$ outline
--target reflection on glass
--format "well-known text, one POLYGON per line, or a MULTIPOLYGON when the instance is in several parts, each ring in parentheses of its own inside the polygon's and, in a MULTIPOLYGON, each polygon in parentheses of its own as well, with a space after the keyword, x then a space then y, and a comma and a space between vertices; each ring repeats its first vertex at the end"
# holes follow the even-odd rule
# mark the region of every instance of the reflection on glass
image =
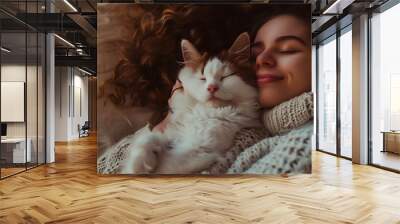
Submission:
POLYGON ((372 26, 372 66, 371 89, 371 110, 372 158, 372 163, 393 169, 400 170, 400 138, 400 134, 395 134, 390 141, 384 141, 383 136, 383 132, 400 131, 400 107, 399 103, 400 89, 400 64, 398 58, 400 47, 399 41, 400 37, 400 31, 396 28, 400 19, 400 3, 384 12, 373 16, 371 20, 372 26), (387 144, 395 144, 388 147, 384 147, 384 142, 387 144))
POLYGON ((27 106, 27 141, 29 145, 31 153, 29 162, 27 164, 28 168, 33 167, 37 165, 37 160, 38 152, 37 154, 38 147, 37 134, 38 130, 37 109, 38 102, 37 101, 37 90, 38 69, 37 64, 38 60, 37 51, 37 41, 38 41, 36 32, 28 32, 27 35, 27 83, 26 81, 27 89, 27 100, 26 98, 27 106))
POLYGON ((45 164, 45 68, 45 56, 46 58, 45 49, 45 35, 39 32, 38 37, 38 75, 37 80, 38 84, 37 89, 38 87, 38 119, 38 134, 37 138, 38 144, 37 142, 38 148, 38 157, 37 155, 38 164, 45 164))
POLYGON ((6 47, 10 52, 2 51, 1 54, 1 117, 1 123, 6 125, 7 133, 1 140, 2 178, 25 170, 26 162, 29 162, 31 158, 30 144, 26 140, 25 98, 26 90, 26 37, 25 32, 15 33, 1 33, 1 43, 3 48, 6 47))
MULTIPOLYGON (((2 101, 0 109, 2 116, 1 120, 2 124, 2 141, 0 147, 0 178, 2 178, 41 164, 45 163, 45 60, 46 56, 45 49, 45 35, 33 29, 0 12, 0 17, 8 22, 0 28, 1 38, 1 58, 1 87, 2 101)), ((0 7, 10 12, 21 13, 45 13, 45 0, 34 1, 0 1, 0 7)))
POLYGON ((332 153, 336 153, 336 41, 335 37, 332 37, 332 40, 326 43, 319 46, 318 51, 318 113, 318 149, 325 151, 332 153))
POLYGON ((341 146, 340 147, 341 155, 350 158, 352 157, 352 35, 351 30, 341 35, 340 40, 340 123, 341 121, 340 128, 340 142, 341 146))

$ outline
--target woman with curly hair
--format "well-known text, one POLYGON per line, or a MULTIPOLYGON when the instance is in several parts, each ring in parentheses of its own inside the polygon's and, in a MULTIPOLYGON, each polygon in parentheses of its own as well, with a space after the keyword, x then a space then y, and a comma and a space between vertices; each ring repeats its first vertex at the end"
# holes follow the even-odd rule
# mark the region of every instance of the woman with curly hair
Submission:
MULTIPOLYGON (((254 27, 252 50, 260 97, 259 102, 265 109, 262 116, 265 129, 244 129, 237 135, 232 148, 226 152, 225 160, 220 160, 202 173, 220 174, 225 173, 258 173, 273 174, 310 172, 311 164, 312 105, 311 82, 311 55, 310 16, 306 13, 297 13, 303 9, 290 11, 277 8, 273 11, 268 6, 244 6, 231 6, 230 10, 222 9, 217 7, 187 6, 150 7, 151 9, 144 10, 140 20, 136 21, 134 36, 125 58, 117 67, 115 76, 107 81, 103 89, 113 90, 103 92, 114 104, 134 106, 146 106, 163 113, 168 97, 167 92, 175 81, 179 66, 174 60, 180 60, 178 43, 181 38, 189 39, 203 52, 214 54, 227 47, 239 32, 251 30, 253 21, 260 21, 260 11, 268 11, 267 16, 263 13, 261 22, 254 27), (236 15, 247 15, 241 17, 236 15)), ((122 149, 114 149, 105 156, 99 158, 98 169, 100 173, 119 173, 127 152, 122 149)), ((153 117, 153 124, 158 124, 165 114, 156 113, 153 117)))

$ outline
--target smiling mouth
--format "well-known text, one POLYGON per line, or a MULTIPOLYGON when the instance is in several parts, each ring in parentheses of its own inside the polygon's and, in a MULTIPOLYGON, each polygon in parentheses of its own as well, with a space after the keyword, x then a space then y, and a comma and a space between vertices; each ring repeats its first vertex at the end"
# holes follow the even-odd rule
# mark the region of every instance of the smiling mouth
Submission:
POLYGON ((257 76, 257 82, 259 85, 266 84, 274 82, 283 80, 284 78, 280 76, 275 75, 265 74, 266 75, 261 75, 257 76))

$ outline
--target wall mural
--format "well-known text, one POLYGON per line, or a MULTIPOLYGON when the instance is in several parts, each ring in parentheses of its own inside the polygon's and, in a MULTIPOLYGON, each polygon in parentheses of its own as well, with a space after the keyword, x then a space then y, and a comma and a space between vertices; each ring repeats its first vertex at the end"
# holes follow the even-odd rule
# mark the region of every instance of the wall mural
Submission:
POLYGON ((311 14, 309 5, 233 4, 109 4, 98 4, 98 152, 97 165, 99 174, 195 174, 210 175, 233 174, 291 174, 311 172, 311 137, 313 133, 313 95, 311 91, 311 14))

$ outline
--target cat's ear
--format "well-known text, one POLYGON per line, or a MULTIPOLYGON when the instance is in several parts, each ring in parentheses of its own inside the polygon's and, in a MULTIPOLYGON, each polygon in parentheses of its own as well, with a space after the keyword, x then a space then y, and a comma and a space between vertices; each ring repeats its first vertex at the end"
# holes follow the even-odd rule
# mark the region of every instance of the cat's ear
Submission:
POLYGON ((250 37, 248 33, 246 32, 242 33, 241 33, 234 42, 228 51, 229 55, 236 61, 240 62, 244 62, 249 60, 251 52, 250 49, 250 37))
POLYGON ((181 42, 182 55, 184 60, 184 64, 191 66, 196 66, 199 62, 201 58, 201 56, 200 54, 191 42, 185 39, 184 38, 181 42))

